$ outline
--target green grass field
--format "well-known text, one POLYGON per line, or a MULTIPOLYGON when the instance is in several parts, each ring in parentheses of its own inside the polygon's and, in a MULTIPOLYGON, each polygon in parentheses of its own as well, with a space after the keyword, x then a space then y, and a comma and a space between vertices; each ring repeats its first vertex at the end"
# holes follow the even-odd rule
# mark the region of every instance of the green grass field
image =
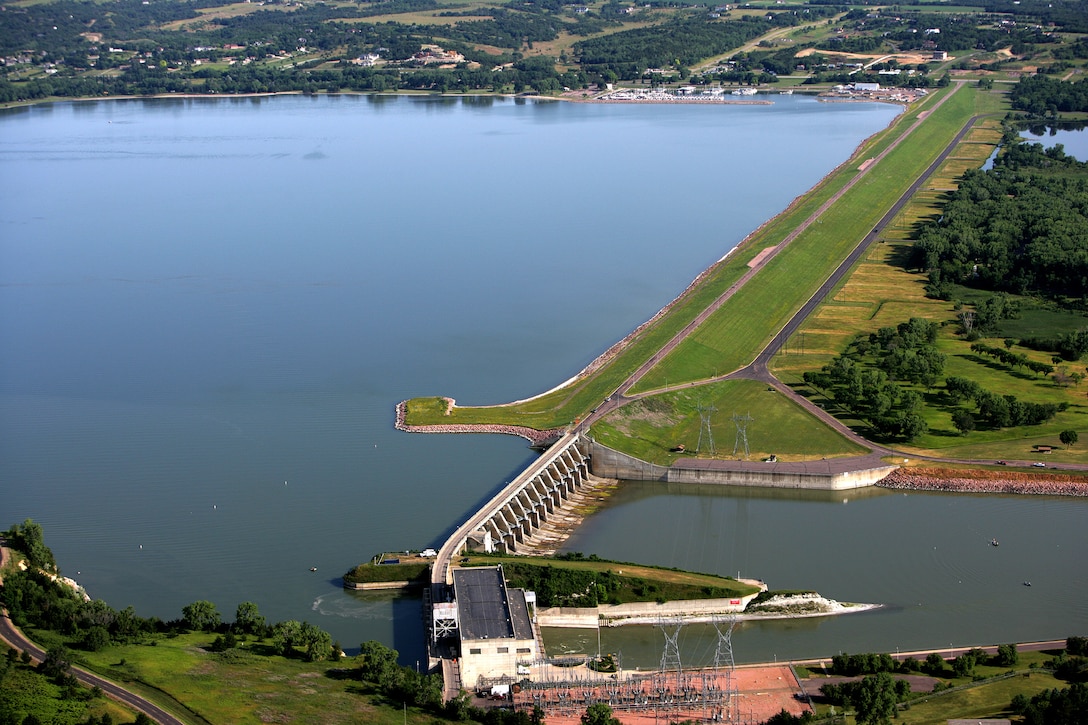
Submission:
POLYGON ((185 722, 239 725, 278 722, 326 724, 367 722, 379 725, 397 725, 405 722, 430 725, 436 717, 410 708, 404 713, 399 703, 384 703, 366 684, 349 677, 353 661, 307 663, 266 653, 266 645, 248 638, 239 648, 223 653, 210 652, 208 648, 215 636, 206 632, 154 639, 154 646, 142 645, 114 646, 97 653, 78 652, 79 663, 128 687, 176 712, 185 722), (189 711, 180 713, 170 699, 185 703, 189 711))
POLYGON ((669 465, 681 457, 730 457, 737 439, 732 415, 751 416, 747 431, 751 460, 757 460, 773 454, 784 460, 806 460, 849 455, 862 455, 868 451, 842 437, 773 389, 754 381, 739 380, 676 390, 646 398, 625 406, 594 426, 591 433, 598 442, 658 465, 669 465), (711 456, 706 441, 700 454, 696 453, 701 427, 700 407, 717 409, 711 416, 713 437, 718 454, 711 456), (669 451, 681 444, 685 446, 685 454, 669 451))
MULTIPOLYGON (((901 706, 895 721, 912 725, 943 725, 950 719, 1010 718, 1012 714, 1009 706, 1014 696, 1021 694, 1029 698, 1045 689, 1069 687, 1069 683, 1057 679, 1044 670, 1035 669, 1054 656, 1055 652, 1020 652, 1018 664, 1012 669, 986 665, 977 665, 970 678, 953 678, 951 669, 946 666, 942 683, 953 687, 950 691, 932 694, 916 692, 906 708, 901 706), (1002 676, 1011 671, 1016 671, 1014 677, 985 681, 1002 676), (983 681, 975 683, 975 676, 983 681)), ((812 674, 803 682, 808 691, 817 692, 821 684, 820 668, 798 668, 799 675, 812 674)), ((822 704, 816 707, 817 716, 828 716, 830 707, 822 704)), ((847 724, 856 722, 852 716, 846 719, 847 724)))

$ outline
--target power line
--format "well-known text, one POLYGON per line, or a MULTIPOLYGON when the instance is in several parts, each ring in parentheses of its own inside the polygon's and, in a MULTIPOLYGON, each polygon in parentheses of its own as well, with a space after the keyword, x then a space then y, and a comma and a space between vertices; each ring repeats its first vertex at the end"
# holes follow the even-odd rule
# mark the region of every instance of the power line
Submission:
POLYGON ((701 426, 696 451, 697 454, 701 452, 703 441, 705 436, 710 455, 715 455, 715 448, 712 435, 711 418, 712 413, 717 412, 717 408, 713 406, 705 406, 699 405, 698 410, 701 420, 701 426))
POLYGON ((748 423, 754 420, 748 412, 744 416, 734 413, 732 419, 736 427, 736 436, 733 454, 735 456, 739 448, 743 445, 745 461, 749 454, 749 446, 747 434, 747 429, 748 423))

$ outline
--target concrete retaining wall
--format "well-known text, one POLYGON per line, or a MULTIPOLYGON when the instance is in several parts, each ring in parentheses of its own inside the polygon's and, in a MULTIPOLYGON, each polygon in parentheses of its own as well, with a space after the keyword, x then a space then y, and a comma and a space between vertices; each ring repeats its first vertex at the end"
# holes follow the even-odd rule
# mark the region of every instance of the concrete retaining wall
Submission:
POLYGON ((537 623, 543 627, 592 628, 599 626, 618 626, 623 624, 650 623, 662 619, 679 619, 689 621, 708 621, 716 615, 742 612, 750 601, 759 594, 755 593, 739 598, 680 600, 660 603, 650 602, 629 603, 617 605, 600 605, 594 608, 571 608, 557 607, 540 609, 537 613, 537 623))
POLYGON ((367 582, 363 583, 343 581, 343 585, 345 589, 369 591, 405 589, 419 588, 423 586, 423 583, 419 581, 401 581, 379 582, 367 582))
POLYGON ((669 468, 649 463, 615 450, 591 440, 585 439, 588 445, 591 464, 590 469, 593 474, 599 477, 632 480, 659 481, 664 482, 668 480, 669 468))
POLYGON ((895 470, 896 466, 887 466, 835 473, 804 472, 784 470, 779 466, 774 470, 739 470, 666 467, 652 464, 614 450, 594 441, 590 441, 591 471, 596 476, 630 480, 658 481, 662 482, 819 490, 846 490, 872 486, 895 470))

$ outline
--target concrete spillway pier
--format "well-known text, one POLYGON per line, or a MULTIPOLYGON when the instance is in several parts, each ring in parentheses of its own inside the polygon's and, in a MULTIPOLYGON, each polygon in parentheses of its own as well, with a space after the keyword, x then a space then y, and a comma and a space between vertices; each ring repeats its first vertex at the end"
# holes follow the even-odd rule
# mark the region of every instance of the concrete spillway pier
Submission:
MULTIPOLYGON (((464 590, 465 584, 455 585, 453 562, 467 548, 516 554, 531 550, 529 539, 550 521, 562 520, 584 489, 589 490, 594 476, 670 482, 840 490, 871 485, 895 469, 875 454, 850 459, 775 465, 757 462, 687 459, 668 467, 655 466, 600 445, 576 430, 565 434, 512 481, 504 486, 448 538, 439 550, 431 570, 431 583, 424 595, 428 637, 430 669, 443 671, 445 698, 453 697, 482 672, 501 671, 512 676, 523 659, 530 658, 534 651, 543 654, 543 646, 534 616, 531 638, 466 638, 497 611, 499 625, 531 603, 535 612, 535 594, 510 596, 500 571, 501 586, 495 588, 492 605, 481 609, 474 601, 482 596, 479 591, 464 590)), ((691 618, 707 603, 674 602, 677 611, 691 618)), ((728 609, 743 609, 746 600, 728 601, 728 609)), ((653 604, 646 606, 657 615, 662 606, 653 604)), ((601 613, 594 611, 592 618, 599 626, 601 613)))
POLYGON ((580 433, 569 433, 563 437, 499 492, 453 533, 440 549, 432 570, 432 586, 443 587, 452 584, 451 562, 473 538, 478 548, 516 554, 520 543, 560 508, 570 495, 581 487, 589 477, 590 463, 580 433))

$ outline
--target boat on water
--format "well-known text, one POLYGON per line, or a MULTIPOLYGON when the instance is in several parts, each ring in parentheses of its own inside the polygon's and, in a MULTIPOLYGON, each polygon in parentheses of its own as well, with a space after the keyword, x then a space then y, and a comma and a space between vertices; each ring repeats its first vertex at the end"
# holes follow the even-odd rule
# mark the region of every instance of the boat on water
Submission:
POLYGON ((779 95, 792 95, 794 90, 790 89, 788 90, 781 91, 780 90, 779 95))
POLYGON ((735 96, 752 96, 756 95, 757 91, 755 88, 737 88, 730 93, 735 96))
POLYGON ((999 543, 997 539, 993 538, 990 543, 993 547, 999 546, 999 543))

